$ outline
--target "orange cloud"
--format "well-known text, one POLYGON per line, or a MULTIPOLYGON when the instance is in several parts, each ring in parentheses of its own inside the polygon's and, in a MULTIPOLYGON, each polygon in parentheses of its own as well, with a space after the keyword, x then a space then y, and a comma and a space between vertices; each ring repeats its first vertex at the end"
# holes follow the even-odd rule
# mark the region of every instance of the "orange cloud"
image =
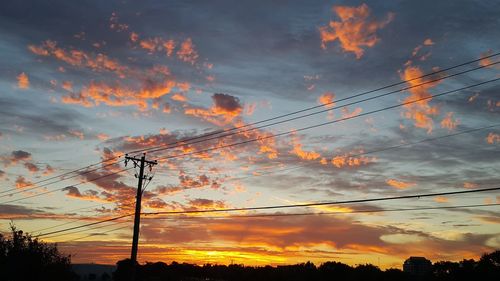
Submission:
POLYGON ((302 145, 299 141, 298 138, 294 137, 292 141, 293 147, 293 149, 289 152, 291 153, 298 156, 300 158, 304 160, 315 160, 321 157, 322 156, 318 153, 314 151, 305 151, 302 149, 302 145))
MULTIPOLYGON (((416 46, 412 52, 412 57, 416 57, 420 50, 424 47, 426 47, 434 45, 434 42, 429 38, 425 40, 424 40, 423 44, 416 46)), ((427 52, 427 53, 423 55, 418 58, 419 60, 424 61, 431 55, 431 52, 427 52)), ((411 62, 412 61, 407 61, 408 66, 411 62)))
POLYGON ((167 56, 171 57, 170 56, 172 55, 176 45, 174 40, 170 39, 162 43, 163 46, 166 52, 167 56))
POLYGON ((186 102, 187 100, 187 98, 183 95, 179 93, 176 93, 171 96, 171 99, 175 101, 186 102))
POLYGON ((158 186, 155 191, 156 192, 162 195, 169 195, 179 193, 186 190, 191 189, 199 189, 208 188, 217 189, 220 187, 220 183, 215 179, 210 179, 207 175, 203 174, 196 177, 193 177, 185 174, 184 172, 180 171, 179 176, 179 185, 158 186))
POLYGON ((333 11, 340 19, 340 21, 330 21, 329 26, 320 27, 319 29, 322 42, 322 48, 326 49, 326 44, 339 39, 342 49, 346 52, 353 52, 358 60, 364 55, 364 47, 372 47, 381 40, 376 35, 376 31, 383 28, 394 19, 394 13, 388 13, 385 20, 379 21, 372 18, 370 8, 365 4, 363 4, 359 7, 337 6, 333 6, 333 11))
POLYGON ((500 135, 495 133, 490 132, 486 138, 487 143, 491 144, 498 143, 500 142, 500 135))
MULTIPOLYGON (((386 226, 362 223, 355 217, 343 216, 299 216, 295 217, 235 218, 222 217, 202 218, 190 216, 162 217, 164 218, 145 216, 141 230, 141 236, 144 242, 141 247, 141 262, 148 260, 187 262, 199 264, 213 263, 226 264, 233 260, 238 264, 257 265, 270 265, 298 263, 308 260, 317 264, 333 259, 350 264, 376 263, 379 258, 381 267, 393 267, 400 264, 410 255, 424 255, 433 260, 440 260, 453 256, 457 259, 474 258, 486 251, 494 251, 493 247, 484 245, 484 240, 492 236, 480 234, 476 235, 467 234, 455 239, 436 238, 426 232, 403 229, 396 226, 386 226)), ((108 264, 127 257, 130 247, 127 243, 129 237, 121 233, 113 237, 122 239, 109 239, 72 242, 60 244, 66 252, 79 252, 76 262, 100 262, 108 264)))
POLYGON ((269 159, 276 159, 278 156, 278 151, 275 146, 276 146, 274 138, 270 138, 268 139, 260 140, 258 141, 259 145, 259 149, 258 153, 261 154, 266 154, 269 159))
POLYGON ((126 73, 129 72, 128 67, 122 65, 115 60, 111 59, 105 55, 99 53, 95 55, 87 53, 81 50, 75 49, 66 50, 58 47, 56 41, 46 40, 39 46, 28 45, 28 49, 36 54, 44 56, 52 56, 55 58, 73 66, 87 67, 95 71, 107 71, 116 73, 120 78, 124 78, 126 73))
POLYGON ((194 47, 194 45, 190 37, 183 42, 181 43, 180 48, 177 52, 177 57, 183 61, 188 62, 192 64, 194 64, 199 55, 198 54, 194 47))
POLYGON ((68 133, 73 136, 82 140, 85 138, 84 133, 80 131, 76 130, 69 130, 68 133))
POLYGON ((102 103, 111 106, 135 106, 142 110, 148 109, 148 100, 159 98, 170 93, 173 88, 177 86, 177 82, 170 80, 159 83, 151 83, 138 90, 134 90, 127 87, 116 85, 111 85, 101 82, 93 82, 89 85, 85 87, 78 93, 73 93, 63 96, 61 102, 69 104, 78 104, 87 107, 97 106, 102 103))
POLYGON ((36 46, 32 45, 28 45, 28 49, 33 53, 40 56, 49 56, 50 54, 48 50, 47 50, 43 47, 36 46))
POLYGON ((36 172, 40 171, 39 167, 36 165, 30 162, 25 162, 27 163, 24 163, 25 168, 29 170, 28 171, 32 173, 36 173, 36 172))
POLYGON ((433 39, 428 38, 424 40, 423 44, 427 46, 434 45, 435 43, 431 40, 433 39))
POLYGON ((445 203, 449 202, 449 199, 447 197, 443 196, 438 196, 434 198, 434 201, 438 203, 445 203))
POLYGON ((139 35, 135 32, 131 32, 130 35, 130 37, 129 37, 132 42, 137 42, 139 38, 139 35))
POLYGON ((28 89, 30 85, 30 82, 28 76, 23 72, 17 76, 18 88, 23 89, 28 89))
POLYGON ((413 186, 416 184, 413 182, 406 182, 400 181, 393 179, 389 179, 385 181, 387 182, 386 183, 391 186, 398 189, 405 189, 409 187, 413 186))
POLYGON ((67 91, 71 92, 72 90, 73 92, 73 83, 70 81, 64 81, 61 86, 61 87, 67 91))
POLYGON ((117 13, 113 11, 109 19, 110 25, 109 24, 110 29, 115 30, 119 32, 124 31, 126 31, 129 27, 127 24, 119 23, 118 18, 119 20, 117 13))
POLYGON ((366 165, 374 161, 376 159, 363 156, 356 157, 354 156, 349 156, 347 153, 346 155, 340 156, 336 156, 332 158, 331 162, 334 166, 338 168, 349 167, 353 167, 357 166, 366 165))
POLYGON ((212 109, 215 114, 222 115, 227 115, 235 117, 241 114, 242 110, 242 107, 238 98, 227 94, 219 93, 215 93, 212 97, 214 104, 212 108, 212 109))
POLYGON ((245 106, 244 113, 245 111, 245 115, 252 116, 255 111, 257 107, 257 104, 255 103, 247 103, 245 106))
POLYGON ((47 176, 53 174, 55 172, 54 168, 47 164, 43 173, 44 176, 47 176))
MULTIPOLYGON (((176 47, 176 42, 172 39, 165 40, 165 39, 159 37, 155 37, 142 40, 139 42, 139 46, 147 51, 151 54, 156 52, 165 51, 165 53, 169 58, 173 53, 176 47)), ((198 56, 191 41, 191 39, 187 39, 181 46, 181 50, 178 50, 178 55, 181 60, 191 62, 194 64, 194 62, 198 56)), ((139 35, 133 32, 130 36, 131 41, 134 42, 138 41, 139 35)))
POLYGON ((220 200, 214 200, 198 198, 197 199, 189 200, 190 209, 202 210, 205 209, 213 209, 217 208, 218 209, 227 208, 229 207, 224 201, 220 200))
POLYGON ((33 186, 33 183, 27 180, 22 176, 18 176, 16 179, 15 183, 15 187, 19 189, 21 189, 29 186, 33 186))
POLYGON ((237 116, 241 115, 243 108, 238 98, 227 94, 219 93, 215 93, 212 97, 213 104, 210 109, 198 108, 185 108, 184 112, 185 114, 200 117, 210 122, 215 124, 220 125, 226 124, 232 121, 237 116), (216 118, 221 116, 222 120, 216 118))
POLYGON ((102 141, 105 141, 109 139, 109 135, 108 135, 104 133, 99 133, 98 135, 97 133, 97 138, 102 141))
POLYGON ((479 95, 479 93, 475 93, 475 94, 471 96, 468 98, 468 102, 472 102, 476 100, 479 95))
POLYGON ((447 116, 440 122, 442 128, 446 128, 450 131, 452 131, 456 128, 459 123, 459 120, 457 119, 453 119, 453 112, 449 112, 445 115, 447 116))
POLYGON ((318 99, 318 103, 323 105, 327 108, 331 108, 336 104, 332 101, 335 99, 335 94, 331 92, 325 92, 325 93, 321 95, 318 99))
MULTIPOLYGON (((431 95, 429 90, 440 82, 435 82, 409 89, 410 96, 404 99, 405 103, 426 98, 429 98, 424 100, 404 105, 406 112, 404 112, 404 117, 413 120, 415 127, 427 129, 428 134, 432 132, 434 123, 431 117, 439 114, 439 110, 438 107, 429 105, 431 95)), ((417 67, 411 66, 407 66, 401 75, 402 80, 408 81, 409 86, 413 86, 421 84, 434 78, 430 78, 427 80, 423 78, 414 79, 423 75, 422 71, 417 67)))
POLYGON ((477 184, 469 182, 464 182, 463 184, 464 188, 471 189, 477 188, 478 186, 477 184))
POLYGON ((159 38, 151 38, 149 39, 141 40, 139 44, 141 48, 145 49, 149 51, 149 53, 154 53, 161 45, 161 39, 159 38))
POLYGON ((418 45, 418 46, 414 48, 412 52, 412 56, 415 57, 418 53, 422 47, 422 45, 418 45))
POLYGON ((12 151, 10 155, 8 156, 0 156, 0 158, 6 167, 13 165, 15 165, 19 162, 26 162, 32 159, 32 157, 31 153, 21 150, 15 150, 17 151, 12 151))
MULTIPOLYGON (((487 66, 493 63, 494 62, 490 59, 492 58, 487 58, 487 56, 489 56, 493 54, 493 52, 492 50, 488 50, 488 51, 481 53, 480 56, 481 60, 479 61, 479 65, 482 66, 487 66)), ((498 65, 488 66, 490 67, 495 67, 496 69, 500 69, 500 67, 498 65)))
POLYGON ((362 112, 362 108, 357 107, 351 112, 350 113, 347 107, 344 107, 340 110, 342 110, 342 118, 346 118, 345 119, 351 118, 357 116, 362 112))
POLYGON ((105 202, 109 202, 109 200, 103 200, 103 199, 99 197, 99 192, 98 192, 94 190, 87 190, 82 193, 83 192, 80 192, 78 188, 74 186, 68 186, 64 188, 63 187, 62 191, 66 191, 66 196, 83 200, 94 201, 105 202))
POLYGON ((166 66, 162 65, 155 65, 150 69, 148 71, 149 75, 154 76, 167 77, 171 75, 170 69, 166 66))

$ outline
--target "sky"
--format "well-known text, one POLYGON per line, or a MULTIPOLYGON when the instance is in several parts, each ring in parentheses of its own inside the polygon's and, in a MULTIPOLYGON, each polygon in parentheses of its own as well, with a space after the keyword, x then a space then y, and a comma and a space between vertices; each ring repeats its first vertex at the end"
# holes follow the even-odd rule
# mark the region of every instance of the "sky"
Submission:
MULTIPOLYGON (((10 225, 37 235, 133 213, 138 170, 129 162, 124 172, 124 153, 140 158, 144 149, 160 148, 145 155, 148 160, 157 160, 159 164, 145 171, 152 178, 144 188, 142 212, 190 211, 350 200, 498 187, 500 171, 500 90, 498 56, 500 41, 498 34, 500 3, 493 1, 59 1, 20 1, 1 1, 0 14, 0 231, 7 233, 10 225), (310 108, 316 108, 269 122, 256 122, 310 108), (242 125, 225 137, 216 134, 242 125), (471 61, 475 62, 451 69, 446 69, 471 61)), ((140 262, 150 261, 260 265, 290 264, 311 261, 317 264, 333 260, 353 265, 371 263, 383 268, 400 267, 408 256, 425 256, 433 261, 477 258, 500 247, 500 194, 495 191, 405 200, 228 213, 149 215, 142 216, 138 258, 140 262), (386 211, 393 208, 458 207, 408 211, 386 211), (253 215, 296 213, 309 215, 261 216, 253 215)), ((72 256, 73 263, 113 263, 130 256, 132 224, 130 217, 111 222, 42 237, 43 241, 56 242, 61 251, 72 256)))

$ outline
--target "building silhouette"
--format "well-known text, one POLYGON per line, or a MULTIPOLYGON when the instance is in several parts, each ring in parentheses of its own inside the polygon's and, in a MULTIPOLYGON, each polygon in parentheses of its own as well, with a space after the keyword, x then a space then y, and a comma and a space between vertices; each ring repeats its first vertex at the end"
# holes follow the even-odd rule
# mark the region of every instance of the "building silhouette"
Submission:
POLYGON ((412 275, 425 275, 431 272, 432 268, 432 264, 430 260, 429 260, 424 257, 416 257, 412 256, 406 260, 405 261, 403 265, 403 271, 412 275))

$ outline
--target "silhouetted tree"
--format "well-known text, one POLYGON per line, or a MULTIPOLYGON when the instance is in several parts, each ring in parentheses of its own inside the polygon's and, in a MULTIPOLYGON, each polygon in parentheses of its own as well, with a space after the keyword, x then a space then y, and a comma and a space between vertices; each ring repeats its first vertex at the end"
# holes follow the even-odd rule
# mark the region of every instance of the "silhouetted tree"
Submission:
POLYGON ((352 277, 353 280, 382 280, 382 271, 376 266, 369 264, 365 264, 363 265, 359 265, 355 268, 354 269, 352 277))
MULTIPOLYGON (((127 281, 132 280, 132 273, 133 275, 132 266, 132 261, 129 259, 123 259, 125 260, 118 261, 117 264, 117 268, 115 272, 113 272, 113 280, 127 281)), ((137 269, 139 269, 139 267, 138 263, 136 263, 137 269)), ((136 276, 139 276, 138 272, 136 270, 136 276)))
POLYGON ((487 279, 496 279, 500 277, 500 250, 487 254, 484 254, 480 259, 478 263, 478 269, 479 273, 487 279))
POLYGON ((348 265, 338 262, 324 262, 318 269, 320 277, 320 280, 347 280, 352 271, 352 268, 348 265))
POLYGON ((409 280, 409 276, 401 270, 392 268, 390 269, 388 269, 383 272, 383 276, 382 280, 387 281, 407 280, 409 280))
POLYGON ((0 234, 0 279, 6 281, 62 281, 75 280, 76 275, 71 271, 70 256, 63 256, 58 250, 55 244, 48 244, 33 238, 28 234, 16 229, 15 226, 11 225, 11 237, 6 237, 0 234))

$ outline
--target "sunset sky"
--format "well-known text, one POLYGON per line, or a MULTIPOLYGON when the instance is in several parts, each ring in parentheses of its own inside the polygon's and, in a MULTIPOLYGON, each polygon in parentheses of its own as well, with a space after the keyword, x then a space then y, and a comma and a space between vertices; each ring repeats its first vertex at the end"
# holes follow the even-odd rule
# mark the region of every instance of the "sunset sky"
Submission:
MULTIPOLYGON (((24 231, 41 234, 133 213, 137 183, 131 163, 124 169, 123 155, 128 152, 139 157, 144 149, 162 148, 146 154, 149 160, 158 160, 143 196, 143 212, 204 210, 313 203, 500 187, 500 80, 500 54, 500 1, 275 1, 38 1, 10 0, 0 3, 0 231, 7 233, 11 222, 24 231), (210 140, 170 147, 165 145, 210 133, 210 140), (252 123, 316 106, 318 108, 268 122, 252 123), (224 138, 212 133, 240 126, 246 126, 224 138), (475 62, 445 71, 438 71, 470 61, 475 62), (363 93, 401 82, 395 86, 369 93, 363 93), (319 111, 323 112, 302 118, 288 119, 319 111)), ((425 256, 433 261, 470 259, 500 248, 500 204, 500 191, 317 207, 198 214, 142 215, 138 260, 142 262, 150 261, 260 265, 272 265, 335 260, 350 264, 372 263, 383 268, 399 267, 408 256, 425 256), (460 206, 486 205, 490 206, 402 211, 393 209, 460 206), (255 214, 308 214, 259 217, 255 214)), ((54 243, 76 263, 114 263, 130 256, 132 225, 131 217, 40 238, 54 243)))

